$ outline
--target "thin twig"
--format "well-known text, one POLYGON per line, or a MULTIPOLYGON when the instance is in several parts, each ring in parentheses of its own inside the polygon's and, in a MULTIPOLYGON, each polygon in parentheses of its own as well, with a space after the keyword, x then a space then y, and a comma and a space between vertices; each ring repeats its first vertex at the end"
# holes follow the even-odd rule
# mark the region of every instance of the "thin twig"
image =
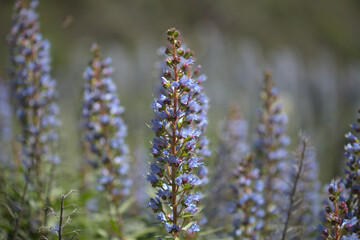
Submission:
POLYGON ((301 150, 301 154, 299 157, 299 167, 297 173, 295 177, 294 182, 290 196, 290 204, 287 213, 286 221, 284 227, 282 235, 282 240, 285 240, 288 227, 291 213, 292 213, 294 203, 296 199, 295 198, 296 191, 298 182, 300 178, 301 172, 302 174, 303 163, 305 158, 305 154, 307 146, 306 138, 305 140, 302 136, 301 138, 300 149, 302 145, 302 148, 304 148, 299 150, 301 150))
POLYGON ((61 198, 61 206, 59 220, 59 225, 58 236, 58 240, 61 240, 62 238, 62 226, 63 216, 64 204, 64 200, 66 196, 68 196, 68 194, 66 195, 62 195, 61 198))

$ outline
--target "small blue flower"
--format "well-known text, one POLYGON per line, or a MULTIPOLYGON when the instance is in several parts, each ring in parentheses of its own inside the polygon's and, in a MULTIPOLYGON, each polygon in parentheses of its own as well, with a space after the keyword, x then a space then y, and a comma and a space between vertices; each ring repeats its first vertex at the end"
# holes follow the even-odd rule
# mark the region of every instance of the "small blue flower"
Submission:
POLYGON ((183 176, 182 175, 178 176, 175 180, 175 184, 180 186, 182 184, 183 176))
POLYGON ((164 189, 166 190, 160 189, 159 189, 157 193, 157 195, 159 198, 166 199, 170 198, 171 193, 169 189, 164 189))
POLYGON ((358 222, 358 219, 355 217, 354 217, 350 219, 344 219, 343 223, 342 223, 341 227, 351 228, 353 226, 358 222))
POLYGON ((199 158, 194 157, 190 158, 187 162, 189 167, 191 168, 198 167, 203 165, 203 163, 199 162, 200 160, 199 158))
POLYGON ((151 198, 148 204, 148 207, 151 207, 153 210, 155 212, 160 209, 161 203, 160 199, 156 197, 155 199, 153 198, 151 198))
POLYGON ((169 233, 173 230, 172 225, 168 224, 170 223, 164 222, 164 225, 167 232, 169 233))
POLYGON ((200 231, 200 230, 199 226, 195 223, 191 225, 187 231, 187 232, 191 234, 195 232, 200 231))
POLYGON ((185 211, 193 214, 197 212, 198 210, 199 209, 195 206, 197 205, 191 204, 186 208, 185 207, 185 211))
POLYGON ((153 125, 153 126, 152 130, 157 131, 163 127, 162 123, 158 120, 156 119, 151 119, 151 121, 153 125))
POLYGON ((158 178, 152 173, 147 175, 147 180, 152 184, 156 183, 158 180, 158 178))
POLYGON ((157 220, 161 222, 165 222, 166 220, 166 218, 164 214, 162 213, 164 212, 159 212, 157 215, 157 220))
POLYGON ((152 163, 150 166, 151 171, 153 174, 157 174, 161 173, 161 169, 156 163, 152 163))

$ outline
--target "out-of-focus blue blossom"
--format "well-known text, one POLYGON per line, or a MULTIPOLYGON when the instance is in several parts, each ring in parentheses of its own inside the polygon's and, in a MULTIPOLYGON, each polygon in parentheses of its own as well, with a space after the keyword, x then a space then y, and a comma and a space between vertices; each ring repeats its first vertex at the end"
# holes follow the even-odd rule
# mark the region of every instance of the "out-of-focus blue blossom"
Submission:
POLYGON ((211 195, 209 195, 210 201, 209 199, 210 210, 207 211, 207 216, 209 219, 209 225, 214 226, 221 226, 231 222, 232 220, 229 215, 228 207, 229 198, 234 199, 233 194, 230 188, 230 183, 233 183, 233 176, 225 173, 230 173, 237 168, 240 162, 249 152, 249 147, 247 143, 248 131, 248 123, 242 116, 236 105, 232 105, 229 114, 219 127, 221 134, 221 140, 216 160, 215 168, 210 188, 211 195))
POLYGON ((99 209, 99 200, 97 199, 92 198, 88 200, 87 200, 85 204, 86 209, 90 211, 91 212, 97 212, 99 209))
MULTIPOLYGON (((145 177, 148 169, 146 164, 144 164, 144 163, 148 157, 147 148, 146 150, 145 146, 141 143, 136 144, 137 148, 134 152, 134 156, 133 161, 131 165, 131 173, 129 177, 131 178, 132 182, 131 189, 135 199, 137 210, 140 210, 146 206, 148 199, 148 195, 143 193, 147 192, 147 181, 145 177)), ((156 172, 157 172, 155 168, 154 170, 156 172)))
POLYGON ((354 233, 352 235, 348 236, 343 236, 342 235, 341 240, 358 240, 359 239, 357 235, 354 233))
POLYGON ((187 230, 187 232, 192 234, 193 233, 199 231, 200 231, 200 230, 199 226, 195 223, 191 225, 187 230))
POLYGON ((10 153, 7 149, 9 148, 9 144, 12 136, 12 111, 10 103, 10 92, 8 87, 3 81, 0 76, 0 150, 2 153, 0 157, 0 163, 5 165, 9 165, 10 163, 10 153))
POLYGON ((12 87, 12 93, 14 100, 16 116, 20 123, 21 132, 18 138, 21 144, 21 151, 20 158, 22 162, 22 172, 25 179, 24 190, 19 200, 22 199, 18 204, 16 208, 16 222, 14 228, 14 239, 19 238, 17 236, 19 228, 27 229, 31 236, 30 238, 39 238, 38 230, 39 226, 46 224, 46 214, 43 209, 49 197, 52 187, 54 166, 61 161, 55 150, 58 138, 57 128, 61 122, 58 120, 59 108, 55 102, 57 95, 56 88, 56 81, 50 77, 50 59, 49 55, 50 45, 49 41, 45 40, 40 32, 40 26, 35 8, 38 4, 37 0, 25 1, 17 0, 14 6, 14 12, 12 16, 12 26, 7 39, 10 47, 10 58, 11 64, 9 70, 12 87), (29 195, 36 196, 29 202, 29 195), (24 204, 32 201, 31 207, 24 204), (27 211, 27 216, 21 214, 27 211))
POLYGON ((223 128, 221 137, 228 154, 227 161, 234 163, 238 163, 240 159, 249 153, 249 147, 247 143, 248 131, 248 123, 242 116, 238 109, 234 106, 233 106, 224 127, 223 128))
POLYGON ((97 190, 102 191, 106 191, 111 201, 118 205, 122 197, 128 195, 130 191, 131 181, 127 177, 129 166, 127 159, 128 149, 124 139, 128 133, 124 122, 121 116, 124 110, 119 101, 116 90, 116 86, 113 82, 111 75, 113 70, 111 66, 111 58, 100 59, 100 53, 98 45, 94 43, 91 48, 93 58, 83 75, 85 79, 82 114, 83 132, 83 140, 90 148, 92 160, 98 161, 100 167, 99 172, 97 190))
POLYGON ((233 196, 229 206, 229 210, 232 214, 233 218, 234 234, 233 233, 235 239, 244 239, 253 240, 258 239, 258 231, 263 228, 265 212, 263 211, 264 199, 262 193, 264 185, 260 178, 258 169, 254 168, 252 155, 250 154, 241 158, 236 169, 233 172, 234 179, 231 186, 233 191, 233 196))
MULTIPOLYGON (((175 29, 169 29, 167 33, 170 46, 164 50, 166 57, 163 67, 162 85, 163 89, 152 104, 156 116, 151 120, 152 128, 156 136, 153 140, 150 150, 155 162, 151 164, 148 179, 152 186, 157 189, 157 197, 150 199, 149 206, 158 214, 162 212, 160 219, 164 225, 167 232, 177 238, 188 222, 192 221, 192 215, 198 211, 198 204, 200 200, 200 194, 194 192, 194 187, 204 183, 206 171, 202 170, 200 175, 197 170, 203 166, 203 157, 208 155, 207 142, 203 135, 207 124, 206 114, 208 101, 204 93, 197 75, 198 69, 190 69, 195 60, 192 52, 183 48, 181 42, 178 38, 179 32, 175 29)), ((198 225, 187 228, 188 233, 199 231, 198 225)))
POLYGON ((22 129, 22 133, 19 138, 22 143, 23 149, 23 158, 24 165, 28 168, 33 168, 37 170, 37 174, 40 174, 42 162, 49 161, 53 163, 57 163, 59 158, 51 151, 58 138, 55 128, 60 124, 57 118, 58 112, 58 108, 55 102, 54 102, 57 94, 55 89, 56 81, 50 77, 50 62, 49 51, 50 45, 48 41, 43 39, 40 29, 37 13, 35 11, 38 2, 34 0, 27 4, 23 1, 17 1, 14 8, 13 23, 8 39, 10 47, 11 65, 10 72, 13 88, 13 93, 16 100, 16 114, 21 124, 22 129))
POLYGON ((284 182, 283 178, 285 174, 288 163, 287 162, 287 150, 286 148, 290 142, 289 138, 285 134, 286 125, 288 120, 286 115, 282 110, 282 105, 279 99, 278 91, 272 78, 270 73, 266 71, 264 79, 264 88, 261 93, 262 107, 259 113, 259 118, 260 122, 256 130, 256 137, 254 145, 256 152, 256 160, 261 171, 261 177, 265 185, 264 192, 264 205, 265 215, 264 234, 268 235, 272 225, 277 224, 280 216, 279 212, 281 208, 283 199, 282 194, 288 190, 288 186, 284 182))
POLYGON ((3 81, 0 77, 0 125, 1 129, 0 134, 0 139, 3 141, 9 141, 11 137, 12 129, 11 125, 11 120, 12 112, 10 102, 10 94, 9 96, 10 91, 8 87, 3 81))

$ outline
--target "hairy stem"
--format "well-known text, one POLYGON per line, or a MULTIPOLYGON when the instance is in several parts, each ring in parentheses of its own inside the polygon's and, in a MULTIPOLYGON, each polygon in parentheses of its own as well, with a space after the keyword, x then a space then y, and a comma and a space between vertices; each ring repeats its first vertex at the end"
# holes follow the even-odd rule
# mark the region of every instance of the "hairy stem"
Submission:
POLYGON ((294 182, 290 196, 290 204, 288 209, 285 223, 282 235, 282 240, 285 240, 286 238, 287 231, 291 214, 292 212, 294 203, 296 199, 295 198, 296 191, 298 182, 299 181, 303 166, 304 159, 307 145, 305 140, 301 140, 303 141, 302 144, 303 148, 301 152, 301 157, 300 155, 299 161, 300 161, 298 170, 294 180, 294 182))
POLYGON ((63 217, 64 203, 65 197, 63 194, 61 197, 61 206, 59 220, 59 225, 58 236, 58 240, 61 240, 62 238, 62 227, 63 217))
MULTIPOLYGON (((176 198, 177 190, 175 182, 177 168, 174 165, 172 168, 172 172, 171 176, 172 180, 172 187, 173 215, 173 222, 176 226, 177 224, 177 202, 176 198)), ((176 135, 177 121, 177 117, 173 120, 172 133, 172 147, 171 151, 174 156, 176 155, 176 135)), ((175 88, 174 95, 174 115, 176 116, 178 96, 177 94, 177 90, 175 88)), ((174 70, 174 81, 178 81, 178 76, 177 67, 175 67, 174 70)), ((176 58, 176 54, 175 41, 173 44, 173 55, 174 59, 176 58)), ((174 237, 177 237, 177 233, 175 230, 174 235, 174 237)))
MULTIPOLYGON (((119 236, 120 240, 125 240, 125 237, 123 231, 123 226, 122 217, 120 213, 118 213, 116 214, 117 218, 117 224, 120 230, 120 232, 119 236)), ((118 207, 117 208, 118 210, 118 207)))

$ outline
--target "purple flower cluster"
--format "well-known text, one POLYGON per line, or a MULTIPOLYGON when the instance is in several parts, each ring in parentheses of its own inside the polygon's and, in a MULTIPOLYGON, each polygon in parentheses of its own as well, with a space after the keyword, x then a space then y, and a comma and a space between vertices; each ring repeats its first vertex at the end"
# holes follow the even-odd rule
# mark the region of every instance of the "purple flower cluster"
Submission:
POLYGON ((9 89, 8 87, 3 81, 0 76, 0 150, 2 153, 0 157, 0 164, 7 166, 10 164, 10 155, 9 157, 10 152, 6 149, 8 149, 12 134, 12 124, 11 120, 12 116, 12 111, 10 103, 9 89))
MULTIPOLYGON (((242 115, 236 107, 232 107, 231 111, 222 134, 223 150, 220 152, 224 152, 218 157, 225 160, 220 164, 222 168, 221 175, 223 175, 223 172, 232 169, 232 174, 233 180, 231 181, 232 197, 228 209, 232 214, 234 230, 234 239, 257 239, 259 230, 263 228, 263 219, 265 212, 263 209, 264 199, 262 194, 264 186, 263 182, 260 178, 260 170, 254 166, 254 159, 252 154, 249 154, 249 147, 247 143, 248 129, 248 125, 247 121, 243 119, 242 115)), ((228 178, 226 182, 230 181, 228 178)))
POLYGON ((342 193, 343 189, 338 181, 332 181, 328 189, 328 195, 329 203, 326 205, 325 210, 327 215, 326 219, 328 227, 321 226, 322 233, 321 238, 328 240, 359 239, 351 233, 351 229, 358 221, 357 217, 352 217, 349 211, 347 203, 346 203, 342 193))
MULTIPOLYGON (((327 227, 320 226, 320 230, 322 230, 322 239, 360 239, 360 225, 359 221, 360 217, 360 199, 359 201, 360 193, 360 174, 359 176, 360 168, 359 166, 360 162, 360 142, 358 137, 360 132, 360 126, 356 122, 350 125, 353 131, 346 134, 345 136, 348 142, 345 146, 345 155, 347 159, 344 178, 337 182, 333 181, 330 185, 329 190, 329 199, 332 204, 332 207, 326 205, 327 221, 327 227), (345 191, 342 193, 343 187, 345 191)), ((360 122, 359 118, 358 122, 360 122)))
MULTIPOLYGON (((358 119, 358 123, 353 123, 351 126, 353 130, 353 133, 350 132, 345 135, 348 141, 347 145, 345 147, 345 155, 347 159, 346 168, 345 170, 346 176, 344 180, 346 189, 348 193, 348 198, 347 203, 352 215, 359 219, 360 219, 360 140, 359 142, 360 127, 359 125, 360 119, 358 119)), ((360 223, 358 222, 355 227, 354 230, 360 238, 360 223)))
POLYGON ((230 161, 232 163, 238 163, 240 159, 241 159, 249 153, 250 149, 247 143, 248 131, 248 123, 242 116, 238 109, 234 106, 233 106, 227 120, 223 130, 221 138, 224 145, 225 150, 228 154, 226 161, 230 161))
POLYGON ((52 187, 54 165, 59 163, 59 157, 54 151, 58 138, 57 127, 61 124, 58 119, 59 109, 55 102, 57 95, 56 88, 56 81, 50 77, 50 73, 49 42, 45 40, 40 32, 40 26, 38 20, 38 14, 34 11, 38 3, 36 0, 29 1, 23 1, 19 0, 15 2, 11 31, 8 37, 8 42, 10 46, 10 58, 11 62, 10 73, 15 101, 16 107, 16 115, 20 122, 21 129, 21 133, 19 137, 22 147, 21 158, 25 181, 19 205, 16 210, 17 214, 15 221, 13 238, 16 239, 21 226, 29 230, 33 237, 38 236, 38 229, 42 224, 46 226, 47 216, 43 205, 50 201, 50 194, 52 187), (36 197, 32 199, 34 204, 25 206, 25 203, 30 202, 28 192, 35 193, 36 197), (23 216, 24 211, 28 214, 23 216))
MULTIPOLYGON (((231 202, 229 207, 229 197, 234 195, 229 187, 229 182, 234 182, 232 176, 224 173, 231 173, 238 165, 242 158, 246 156, 249 152, 249 147, 247 143, 248 131, 248 123, 242 116, 237 107, 233 104, 226 119, 220 124, 221 134, 221 140, 216 158, 216 163, 209 191, 212 193, 209 201, 211 203, 208 212, 209 225, 221 226, 230 220, 228 214, 230 210, 231 214, 235 209, 236 196, 232 197, 234 201, 231 202)), ((240 191, 241 187, 234 183, 234 187, 240 191)), ((239 217, 235 217, 236 220, 239 217)))
POLYGON ((8 87, 3 81, 0 76, 0 130, 0 139, 4 141, 9 140, 11 137, 11 115, 12 115, 10 102, 9 89, 8 87))
POLYGON ((8 39, 11 49, 11 65, 10 73, 12 80, 14 95, 16 99, 16 114, 21 123, 22 131, 20 138, 23 148, 23 162, 27 168, 35 168, 39 175, 41 171, 41 165, 43 161, 47 161, 57 164, 59 161, 58 155, 52 153, 51 149, 58 139, 56 128, 59 124, 57 116, 59 111, 58 107, 55 103, 56 93, 55 87, 57 82, 51 78, 50 73, 49 42, 42 37, 38 20, 38 16, 35 10, 38 2, 34 0, 27 5, 25 1, 17 1, 14 8, 13 23, 8 39))
POLYGON ((153 102, 155 117, 151 120, 152 128, 156 136, 152 142, 151 153, 155 160, 150 167, 150 172, 147 177, 152 186, 157 189, 156 197, 150 199, 149 206, 158 215, 158 220, 164 224, 166 231, 174 237, 178 237, 180 232, 184 230, 189 234, 199 231, 198 224, 190 221, 198 210, 198 206, 200 199, 200 194, 194 191, 194 187, 202 184, 202 180, 194 171, 203 165, 203 156, 207 155, 206 143, 200 143, 207 123, 206 114, 208 99, 202 94, 203 89, 200 85, 206 77, 196 75, 196 70, 192 71, 191 68, 195 61, 193 54, 190 50, 183 49, 179 36, 179 32, 173 28, 167 31, 169 46, 164 52, 168 57, 165 62, 167 66, 164 70, 161 80, 164 90, 153 102))
MULTIPOLYGON (((204 157, 208 157, 212 154, 209 148, 209 139, 205 136, 206 130, 208 123, 207 113, 209 108, 209 100, 203 89, 201 85, 206 80, 206 76, 202 75, 198 76, 198 73, 200 69, 200 65, 198 65, 193 72, 189 72, 188 76, 192 76, 192 78, 197 78, 200 87, 200 91, 198 97, 199 108, 197 112, 197 117, 195 120, 195 125, 200 131, 200 136, 198 142, 198 146, 195 151, 196 154, 200 160, 200 161, 204 161, 204 157)), ((208 176, 207 178, 208 171, 206 166, 202 164, 199 168, 197 172, 200 179, 200 186, 208 183, 208 176)))
POLYGON ((127 178, 127 174, 129 167, 127 158, 128 150, 127 146, 124 141, 127 134, 127 129, 121 116, 124 110, 120 103, 117 94, 117 89, 111 77, 113 70, 110 58, 100 59, 100 54, 98 44, 93 44, 91 48, 93 58, 89 65, 84 72, 84 78, 86 82, 84 86, 83 107, 82 113, 83 121, 83 139, 90 150, 92 159, 90 161, 96 165, 100 165, 97 190, 102 191, 106 191, 109 195, 110 200, 117 204, 121 197, 129 194, 130 190, 131 180, 127 178))
POLYGON ((280 101, 278 92, 270 73, 266 71, 264 81, 264 88, 261 94, 262 102, 262 109, 260 113, 260 123, 256 130, 255 150, 257 159, 261 172, 260 174, 265 184, 264 193, 265 202, 264 203, 265 215, 264 219, 265 223, 265 227, 269 228, 271 224, 275 223, 278 217, 283 192, 286 191, 286 187, 282 179, 285 170, 288 153, 286 149, 290 142, 289 137, 285 135, 286 125, 288 120, 286 115, 282 110, 282 105, 280 101))
POLYGON ((263 228, 265 212, 263 208, 264 200, 262 193, 264 188, 264 184, 259 175, 259 169, 255 168, 253 164, 253 156, 250 154, 241 159, 237 167, 233 172, 234 181, 232 186, 233 192, 233 200, 231 203, 231 211, 234 219, 233 224, 235 229, 234 234, 234 239, 254 240, 258 239, 258 231, 263 228))
MULTIPOLYGON (((196 65, 198 66, 193 66, 186 69, 185 75, 192 78, 197 79, 199 86, 200 90, 198 94, 198 101, 199 105, 195 106, 198 115, 196 119, 194 119, 195 126, 200 130, 200 135, 195 153, 202 162, 207 156, 208 158, 211 154, 211 150, 209 148, 209 139, 205 135, 208 124, 207 114, 209 107, 209 100, 203 89, 202 83, 206 81, 207 77, 203 74, 200 75, 201 65, 196 65)), ((203 165, 198 168, 197 173, 200 179, 199 187, 206 185, 209 181, 208 176, 208 171, 207 166, 203 165)), ((168 67, 166 60, 168 59, 168 55, 165 52, 167 48, 163 47, 159 49, 158 55, 162 57, 164 61, 161 61, 157 64, 161 72, 168 67)), ((164 90, 162 82, 163 80, 161 80, 158 91, 164 94, 164 90)), ((185 49, 185 44, 183 44, 181 48, 185 49)), ((195 64, 192 61, 191 65, 195 64)), ((187 49, 190 52, 191 50, 187 49)), ((162 79, 162 75, 160 78, 162 79)))

